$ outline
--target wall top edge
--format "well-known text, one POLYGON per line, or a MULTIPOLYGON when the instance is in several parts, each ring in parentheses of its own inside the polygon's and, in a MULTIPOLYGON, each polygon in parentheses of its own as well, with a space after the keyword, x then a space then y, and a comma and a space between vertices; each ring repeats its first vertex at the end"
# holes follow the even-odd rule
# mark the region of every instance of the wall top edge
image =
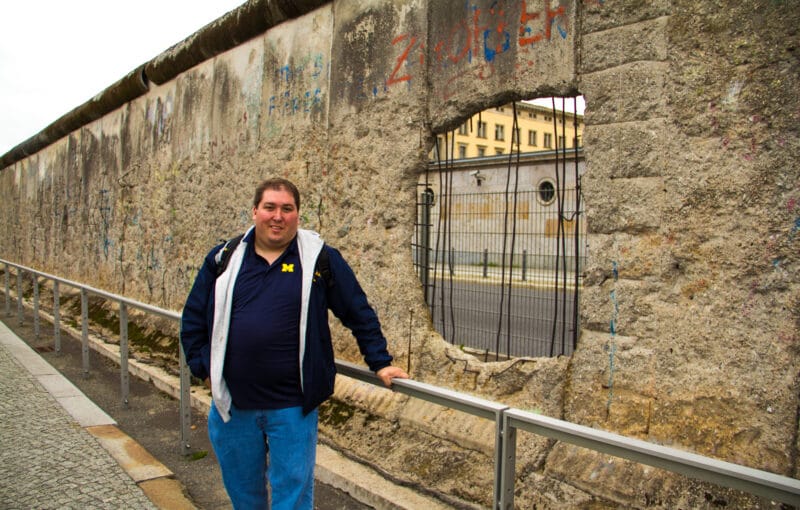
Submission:
POLYGON ((243 4, 207 25, 146 63, 139 65, 125 76, 88 101, 62 116, 35 135, 24 141, 0 157, 0 171, 36 153, 72 132, 100 118, 114 110, 147 93, 151 82, 157 85, 164 84, 189 69, 264 33, 271 28, 288 20, 302 16, 332 1, 328 0, 247 0, 243 4))

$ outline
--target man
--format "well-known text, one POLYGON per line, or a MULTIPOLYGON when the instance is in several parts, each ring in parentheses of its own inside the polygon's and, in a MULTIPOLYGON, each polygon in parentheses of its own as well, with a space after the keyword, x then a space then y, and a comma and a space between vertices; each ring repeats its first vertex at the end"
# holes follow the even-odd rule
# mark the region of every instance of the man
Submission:
POLYGON ((208 420, 209 436, 220 465, 225 487, 236 509, 256 509, 268 507, 267 486, 269 481, 273 509, 312 509, 317 426, 317 407, 332 394, 336 367, 328 323, 329 308, 353 333, 367 364, 389 388, 392 378, 408 378, 404 370, 393 366, 379 322, 352 270, 338 251, 324 244, 316 233, 298 228, 300 199, 296 186, 286 179, 266 179, 256 189, 253 201, 253 225, 229 255, 224 271, 218 275, 220 244, 207 255, 188 297, 182 315, 181 340, 191 373, 211 386, 213 402, 208 420))

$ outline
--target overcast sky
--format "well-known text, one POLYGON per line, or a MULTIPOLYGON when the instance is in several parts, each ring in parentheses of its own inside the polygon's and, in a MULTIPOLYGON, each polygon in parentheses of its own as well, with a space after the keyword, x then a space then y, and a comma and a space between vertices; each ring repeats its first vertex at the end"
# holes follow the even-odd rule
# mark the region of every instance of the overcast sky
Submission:
MULTIPOLYGON (((69 111, 81 105, 136 68, 197 31, 210 22, 243 4, 246 0, 139 0, 135 2, 115 0, 0 0, 0 156, 40 131, 69 111)), ((566 107, 571 110, 572 101, 568 99, 566 107)), ((550 101, 546 100, 543 105, 550 106, 550 101)), ((582 103, 577 110, 582 113, 582 103)))
MULTIPOLYGON (((583 115, 585 108, 585 100, 583 96, 579 96, 575 99, 571 98, 556 98, 555 103, 555 109, 562 110, 569 112, 576 110, 578 114, 583 115)), ((554 107, 552 98, 538 98, 527 102, 550 108, 554 107)))
POLYGON ((66 113, 81 105, 137 67, 231 10, 243 4, 246 0, 143 0, 131 1, 109 0, 0 0, 0 156, 40 131, 66 113))

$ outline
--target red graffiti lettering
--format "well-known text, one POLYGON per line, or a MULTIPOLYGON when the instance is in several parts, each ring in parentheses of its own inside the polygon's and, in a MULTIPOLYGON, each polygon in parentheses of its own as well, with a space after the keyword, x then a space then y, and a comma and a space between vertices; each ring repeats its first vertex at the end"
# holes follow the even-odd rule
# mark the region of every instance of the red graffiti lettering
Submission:
POLYGON ((475 8, 473 13, 473 17, 472 40, 474 45, 473 54, 478 56, 480 53, 480 46, 483 32, 488 29, 488 25, 480 25, 480 19, 481 13, 480 9, 475 8))
POLYGON ((451 44, 458 32, 462 31, 466 37, 463 45, 457 53, 448 51, 448 56, 448 58, 451 62, 456 63, 463 59, 463 58, 469 54, 471 45, 471 33, 465 21, 462 20, 457 27, 454 27, 450 32, 447 44, 448 50, 451 46, 451 44))
MULTIPOLYGON (((397 59, 396 64, 386 84, 387 86, 411 80, 411 76, 407 74, 398 77, 397 74, 402 66, 407 62, 410 53, 417 40, 417 37, 411 37, 410 43, 405 48, 401 55, 397 59)), ((393 46, 407 39, 408 35, 401 35, 396 37, 392 42, 393 46)))
POLYGON ((550 0, 545 0, 544 15, 544 31, 531 35, 525 36, 533 31, 527 25, 528 21, 539 19, 542 13, 538 12, 528 12, 526 0, 522 0, 522 12, 520 17, 519 46, 531 45, 544 39, 549 41, 551 38, 553 21, 558 17, 565 15, 565 7, 562 5, 555 9, 550 9, 550 0))
POLYGON ((440 41, 433 47, 433 51, 436 56, 436 61, 439 62, 443 59, 442 54, 444 47, 444 42, 440 41))
MULTIPOLYGON (((388 78, 384 83, 384 89, 396 84, 410 81, 416 76, 414 67, 418 62, 420 70, 435 61, 450 78, 446 82, 444 95, 448 96, 456 83, 468 75, 480 80, 493 76, 496 71, 493 64, 498 57, 513 48, 516 40, 517 47, 525 53, 533 54, 533 45, 550 40, 554 31, 563 38, 567 37, 566 22, 567 4, 558 5, 560 0, 538 0, 534 8, 532 0, 522 0, 501 2, 497 1, 486 7, 481 7, 475 2, 467 0, 459 18, 458 13, 454 12, 452 21, 430 34, 430 45, 425 44, 426 37, 409 33, 398 35, 390 42, 397 52, 395 64, 388 78), (512 2, 521 11, 517 16, 516 9, 510 10, 512 2), (466 65, 472 69, 458 69, 466 65), (430 59, 426 52, 431 51, 430 59), (518 29, 514 26, 518 21, 518 29)), ((533 67, 537 63, 530 59, 515 62, 516 69, 524 66, 533 67)), ((606 0, 578 0, 586 4, 603 5, 606 0)))
POLYGON ((455 85, 466 75, 465 71, 457 74, 446 80, 443 89, 441 93, 443 98, 445 101, 449 99, 454 95, 457 88, 455 85))
POLYGON ((485 80, 491 77, 495 74, 495 68, 494 64, 490 62, 487 62, 480 65, 477 70, 476 75, 480 80, 485 80))
POLYGON ((522 12, 520 18, 519 42, 521 46, 532 44, 542 39, 542 35, 541 33, 528 37, 523 37, 529 30, 527 26, 528 21, 534 20, 539 18, 540 12, 528 13, 526 3, 527 2, 523 1, 522 8, 522 12))

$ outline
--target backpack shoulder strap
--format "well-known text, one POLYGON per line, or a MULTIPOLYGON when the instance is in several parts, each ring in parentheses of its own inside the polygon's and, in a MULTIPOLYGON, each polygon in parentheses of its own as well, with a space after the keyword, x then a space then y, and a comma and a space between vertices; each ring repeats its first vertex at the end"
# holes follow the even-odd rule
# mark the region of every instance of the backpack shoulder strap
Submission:
POLYGON ((244 234, 239 234, 239 235, 228 240, 223 247, 219 250, 215 256, 216 268, 216 277, 219 277, 226 269, 231 255, 238 245, 244 236, 244 234))
POLYGON ((317 259, 314 272, 319 272, 328 289, 334 285, 334 279, 330 267, 330 257, 327 246, 326 244, 322 249, 317 259))

